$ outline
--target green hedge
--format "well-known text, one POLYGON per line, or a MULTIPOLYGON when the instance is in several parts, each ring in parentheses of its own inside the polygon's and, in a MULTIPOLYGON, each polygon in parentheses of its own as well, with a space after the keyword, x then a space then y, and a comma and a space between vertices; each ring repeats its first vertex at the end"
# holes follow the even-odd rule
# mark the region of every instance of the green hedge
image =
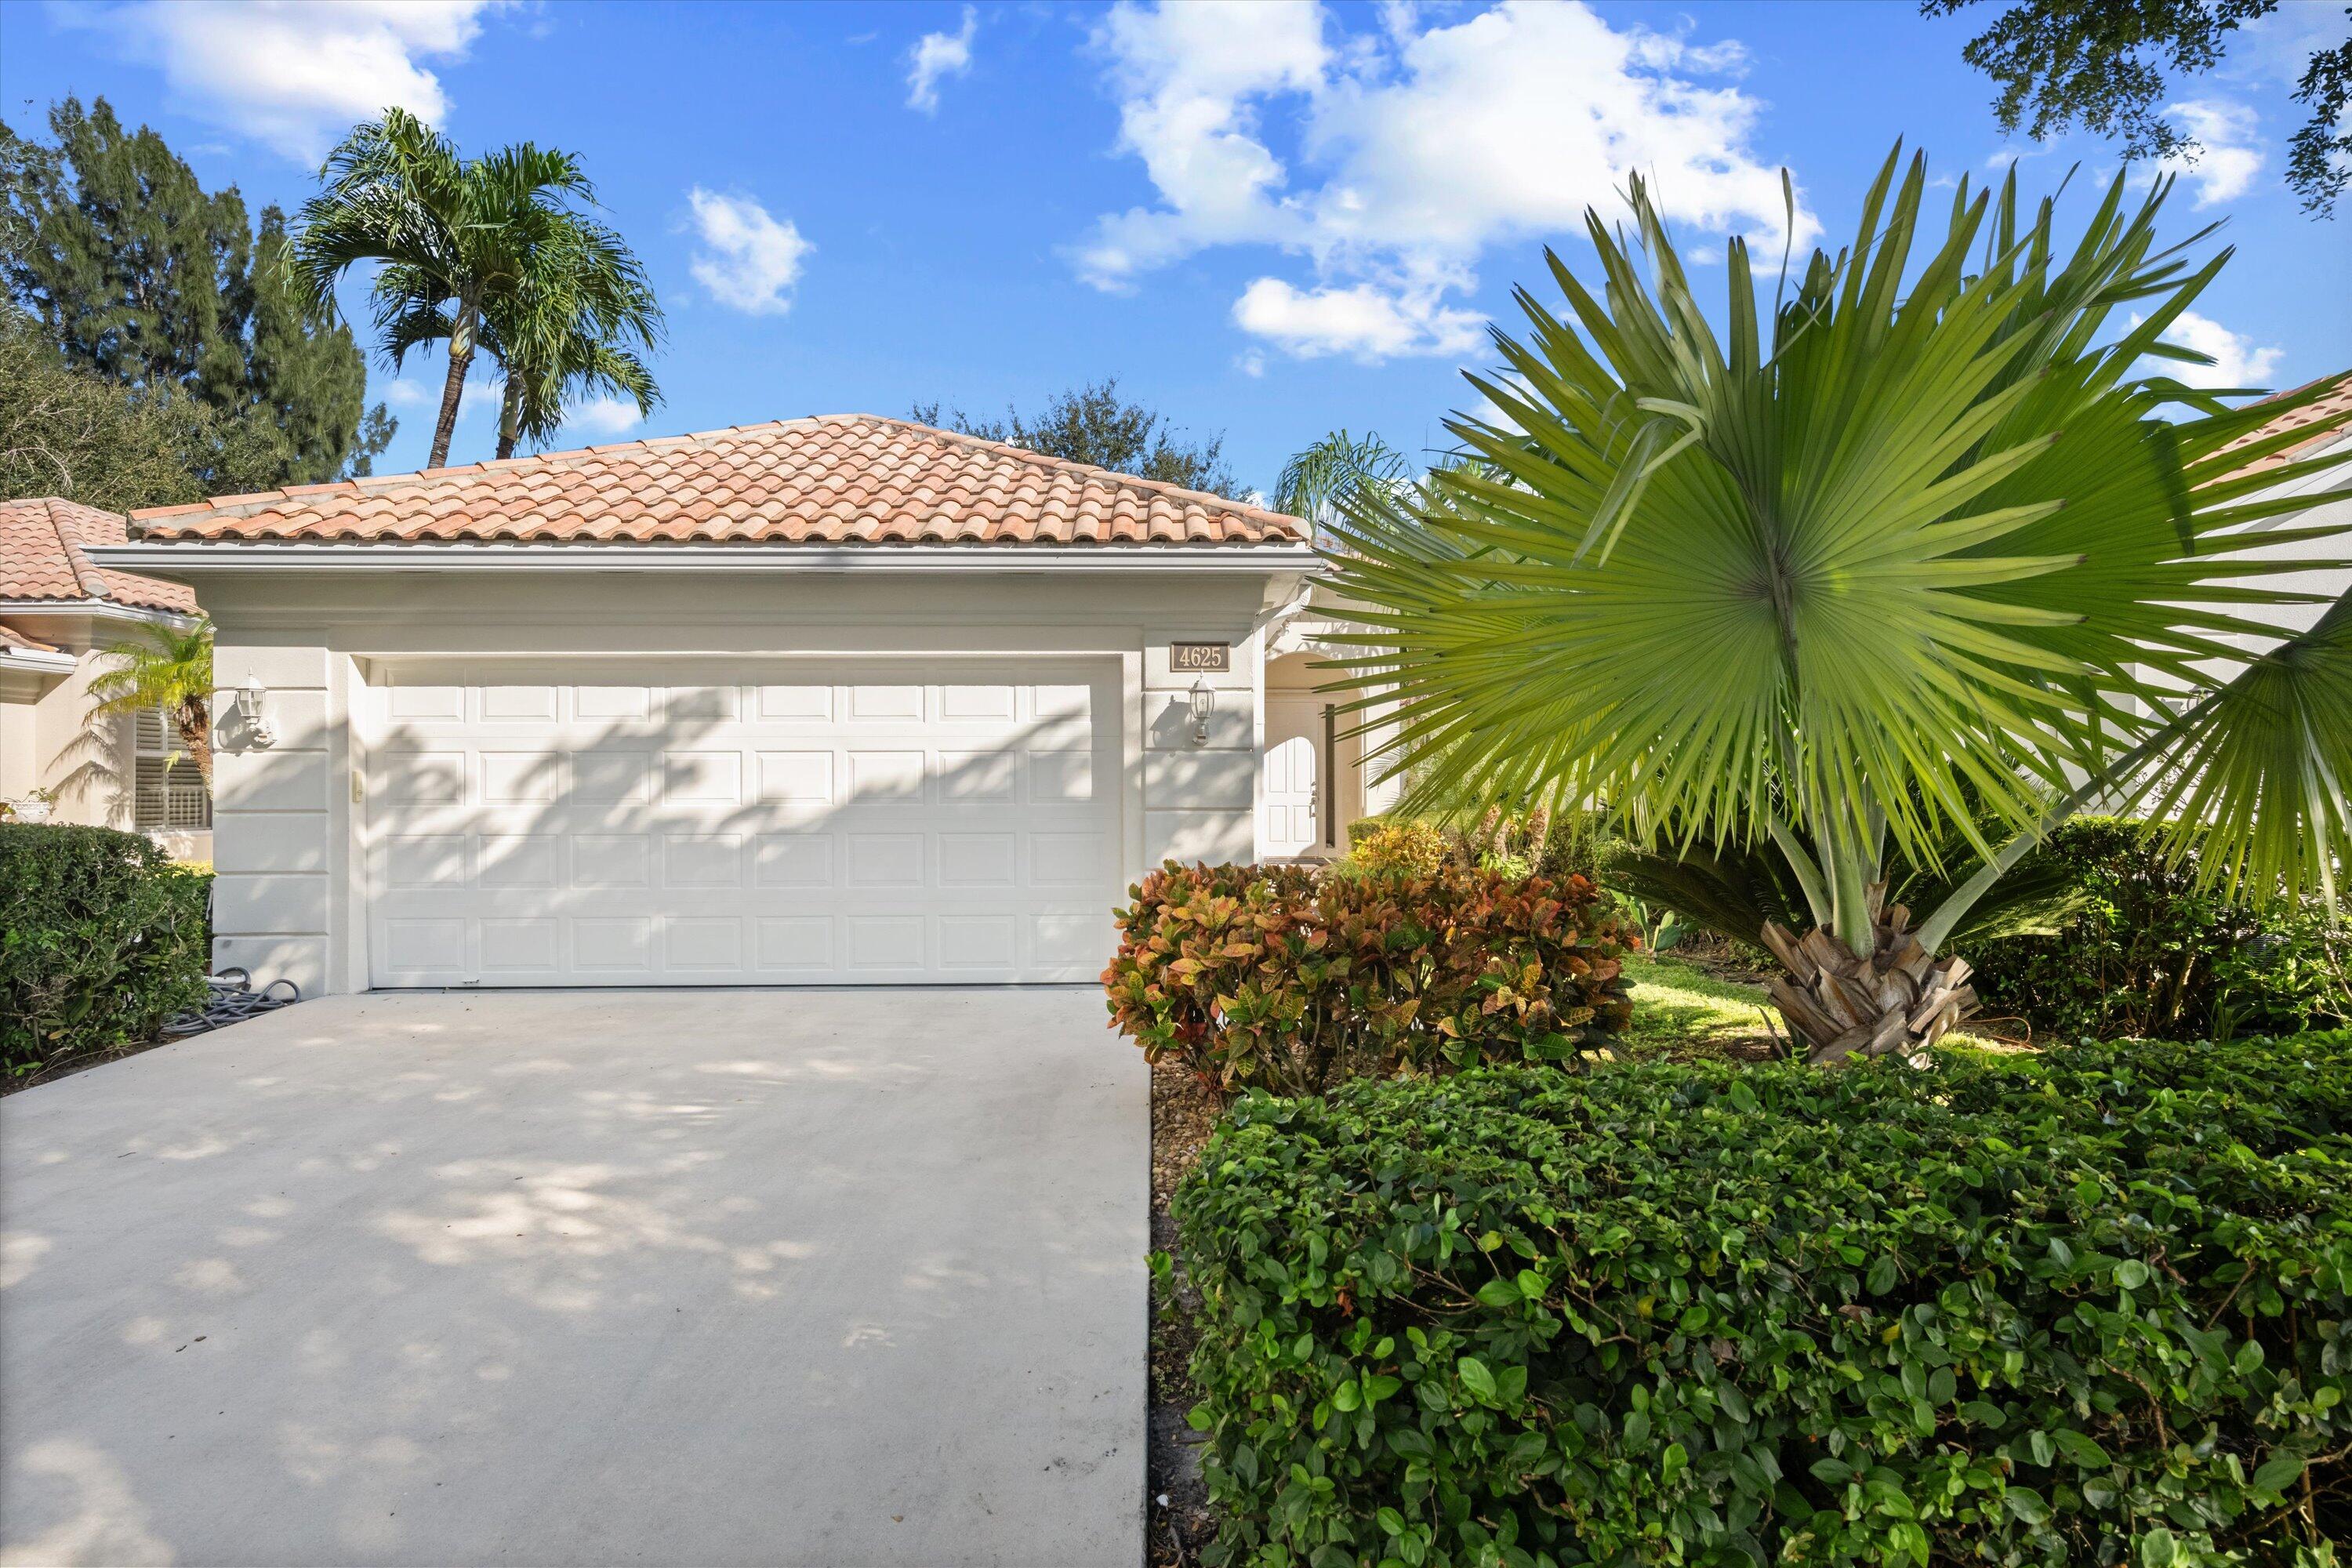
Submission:
POLYGON ((162 849, 141 836, 92 826, 0 823, 0 1071, 17 1078, 86 1053, 152 1041, 168 1016, 202 1004, 209 953, 206 901, 209 877, 174 866, 162 849))
POLYGON ((2074 867, 2086 902, 2053 934, 1984 942, 1967 950, 1987 1016, 2022 1018, 2039 1038, 2148 1037, 2187 1040, 2340 1026, 2352 1020, 2352 930, 2329 920, 2315 900, 2303 908, 2257 911, 2194 887, 2194 861, 2168 866, 2162 842, 2142 823, 2122 818, 2079 818, 2059 828, 2035 858, 2057 858, 2074 867))
POLYGON ((1194 1426, 1211 1435, 1205 1472, 1223 1525, 1212 1561, 1228 1563, 2332 1563, 2328 1541, 2352 1536, 2352 1033, 2231 1046, 2087 1047, 2008 1063, 1956 1058, 1929 1069, 1643 1065, 1571 1075, 1490 1068, 1440 1080, 1348 1083, 1321 1099, 1239 1100, 1173 1203, 1184 1258, 1201 1300, 1194 1426))
POLYGON ((1447 865, 1426 876, 1320 877, 1298 867, 1185 867, 1171 861, 1130 889, 1131 904, 1116 913, 1121 945, 1103 977, 1113 1021, 1156 1062, 1171 1056, 1224 1089, 1255 1087, 1307 1094, 1349 1076, 1444 1072, 1483 1061, 1570 1060, 1623 1029, 1632 1014, 1620 961, 1640 940, 1589 883, 1576 878, 1559 883, 1447 865))

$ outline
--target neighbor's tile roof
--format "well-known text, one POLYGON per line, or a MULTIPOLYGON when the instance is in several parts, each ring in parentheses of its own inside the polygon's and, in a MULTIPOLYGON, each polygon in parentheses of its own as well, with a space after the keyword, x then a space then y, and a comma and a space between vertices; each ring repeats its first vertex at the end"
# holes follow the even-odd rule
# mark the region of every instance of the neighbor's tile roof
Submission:
POLYGON ((1305 542, 1299 520, 1210 495, 897 420, 837 415, 236 497, 133 514, 142 536, 152 540, 748 543, 1056 545, 1242 544, 1305 542))
MULTIPOLYGON (((2221 448, 2224 453, 2287 429, 2299 428, 2336 416, 2339 421, 2335 428, 2321 431, 2307 441, 2296 443, 2232 471, 2231 477, 2277 467, 2318 455, 2318 448, 2347 433, 2339 419, 2352 410, 2352 373, 2342 373, 2342 378, 2331 391, 2305 405, 2263 425, 2221 448)), ((2275 395, 2269 402, 2293 396, 2318 382, 2275 395)))
POLYGON ((51 645, 26 636, 5 625, 0 625, 0 653, 24 651, 37 653, 54 653, 59 651, 51 645))
POLYGON ((55 497, 0 501, 0 600, 71 603, 105 600, 133 607, 192 614, 197 609, 193 592, 187 587, 100 566, 89 560, 86 546, 126 543, 126 521, 120 515, 55 497))

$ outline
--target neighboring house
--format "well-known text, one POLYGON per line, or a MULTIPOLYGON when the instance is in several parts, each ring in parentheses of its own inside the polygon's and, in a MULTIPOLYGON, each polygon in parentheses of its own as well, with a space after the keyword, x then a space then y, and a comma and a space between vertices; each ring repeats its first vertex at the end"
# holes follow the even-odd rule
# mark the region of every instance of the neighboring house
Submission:
MULTIPOLYGON (((2247 500, 2291 494, 2307 499, 2307 506, 2254 524, 2254 531, 2270 532, 2323 525, 2340 529, 2352 524, 2352 426, 2337 426, 2239 469, 2240 476, 2326 457, 2335 458, 2335 465, 2247 500)), ((2260 553, 2280 559, 2305 558, 2331 563, 2273 581, 2277 585, 2334 600, 2352 589, 2352 567, 2341 563, 2342 539, 2287 542, 2260 553)), ((2241 445, 2285 429, 2304 426, 2352 411, 2352 372, 2347 372, 2345 381, 2329 394, 2242 438, 2241 445)), ((2283 629, 2301 630, 2314 624, 2326 606, 2316 603, 2287 611, 2282 617, 2283 629)))
POLYGON ((138 543, 101 552, 110 565, 191 583, 217 623, 217 679, 246 695, 219 712, 215 762, 215 959, 320 994, 373 987, 1092 981, 1107 963, 1126 886, 1164 858, 1243 861, 1256 857, 1267 626, 1303 601, 1314 557, 1296 518, 887 418, 822 417, 243 497, 137 514, 138 543))
POLYGON ((46 810, 50 820, 103 825, 153 833, 182 858, 209 858, 210 802, 200 774, 163 713, 93 722, 87 687, 109 664, 104 650, 157 626, 186 626, 197 612, 189 588, 96 564, 90 549, 126 542, 123 517, 67 500, 47 498, 0 501, 0 797, 24 816, 46 810))

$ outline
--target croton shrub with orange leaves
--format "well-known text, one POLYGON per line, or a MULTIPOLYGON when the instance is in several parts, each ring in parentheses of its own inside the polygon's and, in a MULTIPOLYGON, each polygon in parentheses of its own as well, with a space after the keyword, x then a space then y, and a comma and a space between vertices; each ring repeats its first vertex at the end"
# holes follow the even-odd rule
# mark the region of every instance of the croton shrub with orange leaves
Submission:
POLYGON ((1130 889, 1131 905, 1117 913, 1121 945, 1104 976, 1114 1026, 1139 1043, 1152 1063, 1173 1057, 1229 1095, 1249 1088, 1307 1095, 1349 1077, 1443 1074, 1480 1063, 1571 1062, 1624 1027, 1632 1013, 1620 959, 1640 943, 1639 931, 1585 879, 1514 878, 1450 864, 1426 874, 1338 879, 1297 867, 1188 867, 1170 862, 1130 889))

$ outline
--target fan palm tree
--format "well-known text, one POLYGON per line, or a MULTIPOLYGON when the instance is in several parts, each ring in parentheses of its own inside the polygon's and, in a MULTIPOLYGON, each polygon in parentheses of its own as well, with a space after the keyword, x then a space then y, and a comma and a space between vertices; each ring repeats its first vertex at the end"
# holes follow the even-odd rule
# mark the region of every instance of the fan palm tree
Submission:
POLYGON ((112 663, 88 684, 91 721, 134 716, 161 710, 171 723, 182 745, 208 785, 212 777, 210 707, 214 688, 214 629, 208 618, 200 616, 185 628, 152 625, 143 638, 116 643, 106 651, 112 663))
POLYGON ((2273 581, 2343 555, 2345 522, 2250 527, 2309 503, 2262 495, 2331 467, 2326 457, 2244 470, 2347 417, 2260 434, 2342 379, 2244 409, 2140 368, 2147 359, 2198 360, 2160 340, 2229 258, 2186 258, 2210 229, 2159 250, 2154 234, 2168 181, 2127 210, 2117 178, 2075 243, 2062 247, 2049 200, 2021 218, 2013 169, 1999 193, 1958 190, 1941 239, 1921 239, 1926 161, 1896 149, 1868 192, 1853 247, 1811 258, 1790 294, 1761 309, 1745 244, 1731 242, 1723 333, 1709 324, 1642 180, 1629 193, 1648 277, 1621 237, 1587 215, 1603 278, 1598 295, 1551 256, 1573 327, 1522 289, 1528 341, 1495 334, 1507 374, 1469 377, 1492 407, 1448 425, 1479 467, 1434 473, 1435 506, 1356 486, 1332 522, 1335 585, 1361 624, 1342 667, 1398 711, 1383 756, 1391 773, 1411 768, 1416 801, 1609 799, 1636 843, 1773 843, 1797 881, 1811 930, 1800 937, 1776 920, 1757 932, 1787 968, 1773 994, 1815 1059, 1923 1050, 1975 1005, 1966 962, 1947 950, 1978 902, 2059 822, 2091 805, 2137 807, 2170 822, 2176 847, 2199 843, 2200 872, 2247 896, 2334 890, 2352 835, 2352 595, 2333 603, 2273 581), (1888 895, 1889 864, 1949 868, 1955 842, 1979 863, 1917 913, 1888 895), (2281 611, 2325 605, 2310 629, 2282 637, 2281 611))
POLYGON ((405 350, 435 335, 447 342, 447 369, 428 466, 446 464, 468 369, 495 318, 505 318, 521 335, 551 298, 578 303, 564 270, 575 264, 590 232, 608 262, 625 261, 625 283, 642 289, 642 273, 619 239, 576 214, 570 204, 593 202, 593 189, 573 155, 525 142, 467 162, 448 140, 409 113, 394 107, 379 121, 357 126, 330 155, 320 173, 325 186, 303 206, 288 254, 288 269, 311 309, 332 313, 335 286, 352 266, 370 260, 384 263, 371 289, 381 345, 396 364, 405 350), (439 332, 420 331, 419 310, 443 319, 439 332))

